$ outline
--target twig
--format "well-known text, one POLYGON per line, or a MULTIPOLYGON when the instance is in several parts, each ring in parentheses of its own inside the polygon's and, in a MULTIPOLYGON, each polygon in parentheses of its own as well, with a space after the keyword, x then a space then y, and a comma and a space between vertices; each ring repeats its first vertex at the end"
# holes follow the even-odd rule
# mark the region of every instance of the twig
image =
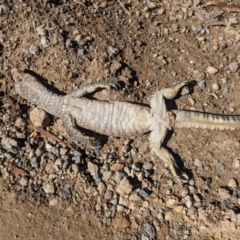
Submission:
POLYGON ((44 137, 46 137, 58 142, 62 144, 68 145, 69 147, 69 145, 65 143, 60 139, 54 135, 44 130, 43 128, 34 126, 32 122, 28 119, 27 121, 32 129, 37 131, 38 132, 44 137))
POLYGON ((120 0, 117 0, 121 6, 125 11, 127 14, 131 16, 131 14, 125 7, 121 2, 120 0))

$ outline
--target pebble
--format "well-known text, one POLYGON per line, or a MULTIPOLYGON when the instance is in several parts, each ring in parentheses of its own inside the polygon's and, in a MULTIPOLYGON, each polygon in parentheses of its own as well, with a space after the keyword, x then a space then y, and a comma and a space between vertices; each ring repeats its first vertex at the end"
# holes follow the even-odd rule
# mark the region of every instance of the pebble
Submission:
POLYGON ((15 140, 11 138, 2 138, 1 143, 3 148, 8 151, 12 153, 17 154, 18 152, 18 142, 15 140))
POLYGON ((142 163, 140 162, 135 162, 137 163, 133 163, 131 167, 132 167, 132 169, 136 171, 140 171, 142 168, 142 163))
POLYGON ((151 162, 145 162, 143 165, 143 169, 146 170, 152 170, 153 168, 153 163, 151 162))
POLYGON ((208 66, 206 70, 207 72, 208 73, 212 75, 214 75, 214 74, 218 73, 218 69, 214 67, 210 66, 208 66))
POLYGON ((173 209, 174 211, 178 213, 182 213, 184 207, 182 206, 184 205, 176 205, 178 206, 174 206, 173 209))
POLYGON ((124 168, 124 164, 118 163, 116 163, 112 165, 111 168, 112 171, 118 171, 123 169, 124 168))
POLYGON ((189 208, 190 209, 192 207, 193 203, 193 198, 192 200, 191 196, 188 195, 184 198, 185 202, 185 203, 188 209, 189 208))
POLYGON ((52 206, 56 205, 58 203, 58 199, 56 198, 54 198, 49 201, 49 205, 52 206))
POLYGON ((54 194, 55 190, 55 188, 52 184, 46 183, 48 184, 43 185, 43 187, 42 187, 45 193, 48 194, 54 194))
POLYGON ((206 82, 207 81, 203 80, 199 82, 198 81, 198 86, 201 88, 205 88, 206 86, 206 82))
POLYGON ((105 199, 109 200, 112 199, 114 194, 113 191, 109 190, 107 190, 105 194, 105 199))
POLYGON ((62 148, 64 147, 60 148, 60 155, 66 155, 68 151, 68 149, 66 148, 62 148))
POLYGON ((236 179, 232 178, 233 179, 230 179, 228 183, 228 187, 232 188, 233 189, 237 188, 238 185, 236 179))
POLYGON ((35 56, 40 54, 40 48, 37 46, 31 45, 29 49, 30 53, 34 55, 35 56))
POLYGON ((156 231, 153 225, 149 224, 150 223, 146 223, 144 224, 143 225, 143 231, 141 236, 141 240, 152 240, 156 239, 156 231))
POLYGON ((43 48, 44 47, 45 48, 49 46, 50 42, 48 38, 46 36, 42 36, 40 41, 43 48))
POLYGON ((97 173, 99 169, 98 165, 95 164, 89 161, 88 164, 88 169, 90 173, 92 176, 96 174, 97 173))
POLYGON ((34 109, 30 111, 30 119, 34 126, 39 127, 43 127, 47 126, 50 122, 50 118, 48 113, 47 113, 43 110, 37 107, 34 108, 34 109))
POLYGON ((174 199, 170 199, 166 201, 166 204, 169 208, 173 208, 174 205, 176 205, 176 200, 174 199))
POLYGON ((195 158, 194 164, 199 167, 202 167, 203 164, 202 161, 197 158, 196 160, 195 158))
POLYGON ((142 189, 138 192, 141 197, 145 198, 149 196, 150 194, 150 192, 148 188, 144 188, 142 189))
POLYGON ((132 191, 133 187, 127 177, 124 177, 119 183, 117 187, 116 188, 117 193, 121 194, 119 195, 130 194, 132 191))
POLYGON ((122 170, 118 170, 120 171, 116 171, 115 173, 118 180, 120 180, 127 174, 122 170))
POLYGON ((223 171, 224 169, 225 171, 225 166, 222 162, 219 166, 219 170, 223 171))
POLYGON ((15 120, 15 125, 17 128, 21 128, 26 126, 26 120, 22 119, 24 118, 18 117, 16 121, 15 120))
POLYGON ((220 85, 217 83, 213 83, 212 88, 215 92, 216 91, 220 89, 220 85))
POLYGON ((189 182, 189 185, 194 186, 195 184, 195 182, 192 178, 189 182))
POLYGON ((232 166, 234 169, 238 169, 240 165, 240 160, 238 159, 234 159, 232 165, 232 166))
POLYGON ((219 188, 218 193, 221 199, 223 200, 227 199, 231 197, 231 195, 229 191, 230 190, 228 190, 224 188, 219 188))
POLYGON ((229 68, 230 72, 234 73, 237 72, 238 68, 239 68, 239 64, 235 62, 229 64, 229 68))
POLYGON ((102 194, 106 191, 106 187, 105 182, 104 184, 101 180, 101 183, 100 181, 97 188, 100 194, 102 194))
POLYGON ((110 178, 112 174, 110 171, 106 171, 102 173, 102 178, 104 181, 108 181, 110 178))
POLYGON ((19 184, 24 187, 28 185, 28 181, 29 181, 27 177, 21 177, 19 181, 19 184))

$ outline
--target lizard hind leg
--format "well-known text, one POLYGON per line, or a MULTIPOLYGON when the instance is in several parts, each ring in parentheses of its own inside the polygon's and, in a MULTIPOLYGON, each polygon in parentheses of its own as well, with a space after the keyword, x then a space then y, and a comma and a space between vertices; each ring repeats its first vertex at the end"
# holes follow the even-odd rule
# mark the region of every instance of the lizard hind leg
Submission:
POLYGON ((101 143, 93 137, 87 136, 85 135, 78 129, 74 119, 68 114, 64 114, 64 115, 62 118, 65 129, 66 127, 67 132, 71 138, 73 140, 77 142, 81 142, 81 143, 93 146, 97 149, 101 148, 101 143))
POLYGON ((113 88, 117 90, 121 87, 117 81, 100 81, 98 82, 92 83, 81 86, 80 88, 74 91, 70 94, 68 94, 72 97, 82 97, 87 94, 92 93, 99 89, 106 89, 111 90, 109 89, 113 88))
POLYGON ((167 132, 167 128, 160 124, 158 126, 154 126, 154 129, 150 134, 149 142, 151 150, 165 163, 167 164, 173 176, 173 180, 178 184, 181 186, 182 186, 182 181, 178 175, 177 174, 176 169, 178 169, 178 167, 174 158, 172 154, 165 148, 162 145, 163 142, 167 132))

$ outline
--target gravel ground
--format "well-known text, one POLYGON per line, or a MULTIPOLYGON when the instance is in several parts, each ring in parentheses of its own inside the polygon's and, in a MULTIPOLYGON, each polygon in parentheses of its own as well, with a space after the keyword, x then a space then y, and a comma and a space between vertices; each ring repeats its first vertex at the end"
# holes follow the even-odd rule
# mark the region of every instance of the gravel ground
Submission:
POLYGON ((68 0, 58 1, 44 0, 38 2, 31 0, 2 0, 0 6, 0 141, 0 212, 1 216, 0 231, 2 239, 130 239, 135 240, 170 239, 238 239, 240 232, 240 199, 239 172, 240 161, 239 150, 240 146, 238 131, 204 131, 197 129, 176 129, 168 138, 166 143, 189 180, 182 188, 175 184, 166 166, 149 149, 147 135, 129 139, 108 137, 101 140, 105 143, 102 149, 97 150, 74 143, 68 137, 60 119, 50 116, 15 94, 14 90, 7 77, 7 71, 13 67, 20 69, 28 69, 36 73, 55 91, 62 93, 69 93, 80 85, 105 79, 118 79, 126 85, 119 91, 104 91, 96 93, 94 97, 100 99, 127 101, 148 104, 152 93, 157 89, 173 86, 185 79, 193 80, 197 83, 190 95, 177 99, 176 103, 179 109, 187 109, 226 114, 240 114, 239 104, 240 80, 240 5, 238 1, 173 0, 169 1, 131 0, 106 1, 68 0))

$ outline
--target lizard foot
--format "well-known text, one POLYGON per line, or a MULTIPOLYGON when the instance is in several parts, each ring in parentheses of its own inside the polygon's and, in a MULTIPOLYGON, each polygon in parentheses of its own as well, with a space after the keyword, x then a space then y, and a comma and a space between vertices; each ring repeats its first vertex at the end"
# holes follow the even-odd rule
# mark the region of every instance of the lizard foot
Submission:
POLYGON ((181 188, 183 186, 183 182, 181 178, 178 176, 174 176, 173 179, 175 183, 177 183, 181 188))

